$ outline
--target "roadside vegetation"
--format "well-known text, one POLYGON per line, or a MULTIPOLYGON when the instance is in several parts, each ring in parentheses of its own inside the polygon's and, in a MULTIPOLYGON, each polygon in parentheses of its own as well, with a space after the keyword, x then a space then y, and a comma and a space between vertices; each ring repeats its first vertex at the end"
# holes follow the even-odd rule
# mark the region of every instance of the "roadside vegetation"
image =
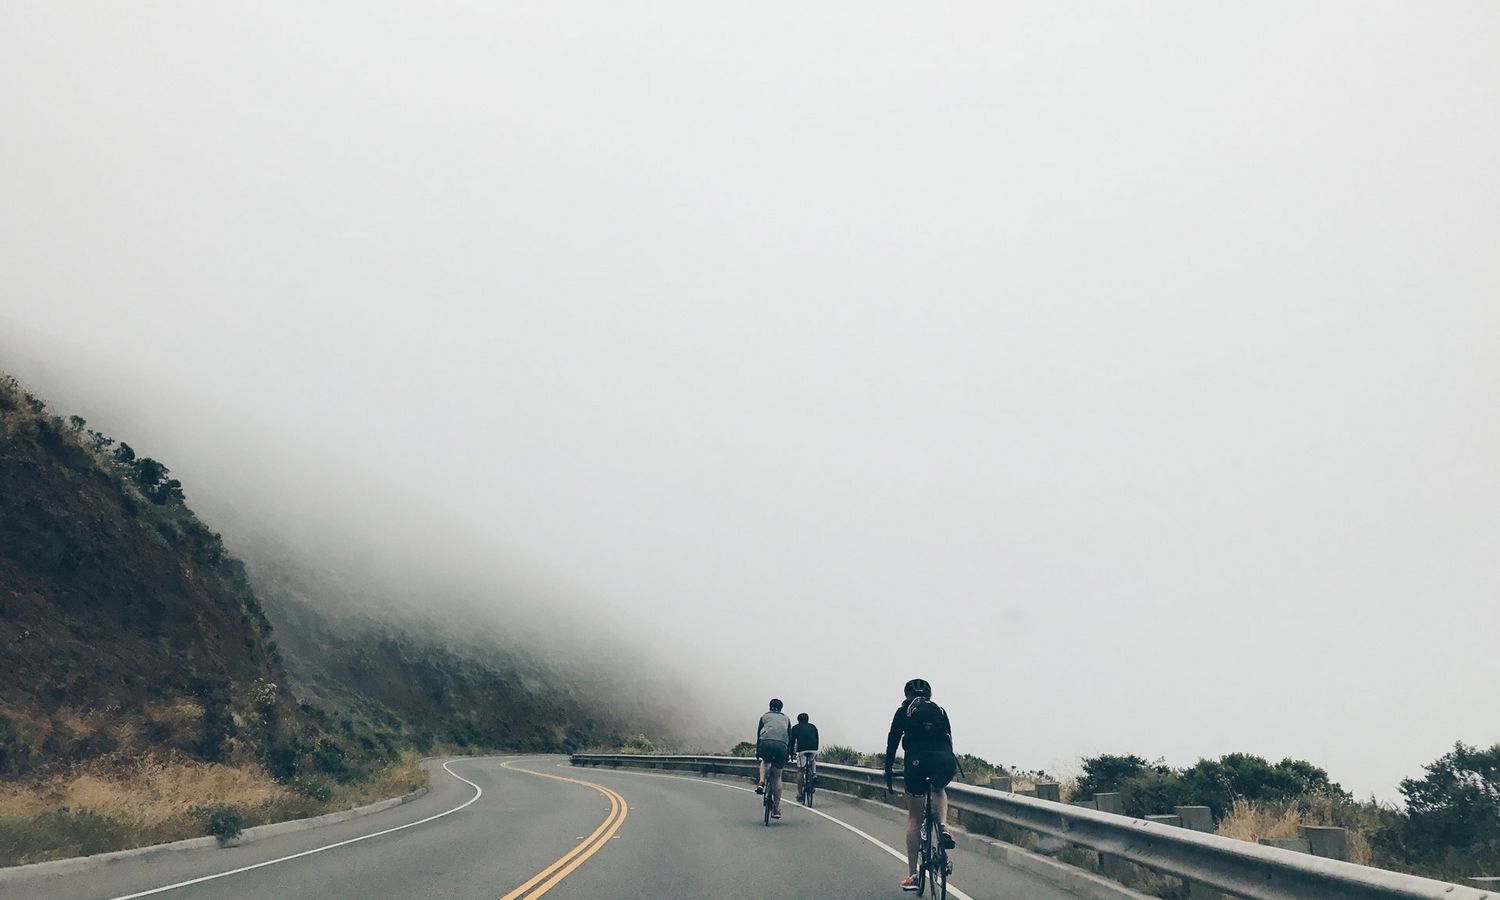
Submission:
POLYGON ((178 757, 125 760, 103 759, 54 773, 0 784, 0 867, 131 848, 210 834, 228 842, 248 827, 347 809, 408 792, 426 784, 426 772, 418 766, 416 753, 408 753, 366 779, 343 784, 332 780, 294 779, 288 783, 277 781, 256 765, 209 763, 178 757))
POLYGON ((319 641, 301 649, 331 667, 314 691, 294 684, 270 620, 243 565, 189 506, 183 485, 163 463, 93 428, 80 416, 57 416, 12 377, 0 373, 0 642, 7 654, 0 680, 0 866, 85 855, 208 834, 226 840, 255 825, 340 810, 407 792, 426 781, 417 756, 453 752, 573 749, 608 728, 534 673, 505 666, 503 653, 457 653, 446 643, 391 627, 354 629, 306 613, 292 633, 319 641))
MULTIPOLYGON (((1042 771, 1006 767, 967 753, 960 757, 969 784, 983 785, 1000 776, 1011 778, 1013 790, 1026 790, 1041 782, 1059 783, 1062 800, 1087 800, 1099 793, 1120 793, 1128 816, 1171 814, 1176 806, 1207 806, 1212 812, 1218 835, 1245 841, 1298 837, 1300 826, 1332 826, 1347 829, 1351 862, 1447 880, 1500 875, 1500 744, 1484 749, 1458 743, 1451 751, 1424 767, 1423 775, 1401 781, 1402 805, 1357 799, 1320 768, 1306 761, 1287 759, 1274 763, 1253 754, 1235 753, 1181 767, 1135 755, 1106 754, 1082 759, 1078 777, 1059 780, 1042 771)), ((1133 889, 1164 898, 1187 897, 1180 881, 1131 866, 1113 874, 1133 889)), ((863 753, 844 745, 828 745, 819 753, 822 762, 882 768, 883 753, 863 753)), ((1097 853, 1070 847, 1059 854, 1066 862, 1100 871, 1097 853)), ((1036 836, 1013 829, 998 837, 1029 847, 1036 847, 1036 836)), ((754 747, 746 741, 730 749, 729 756, 752 756, 754 747)))

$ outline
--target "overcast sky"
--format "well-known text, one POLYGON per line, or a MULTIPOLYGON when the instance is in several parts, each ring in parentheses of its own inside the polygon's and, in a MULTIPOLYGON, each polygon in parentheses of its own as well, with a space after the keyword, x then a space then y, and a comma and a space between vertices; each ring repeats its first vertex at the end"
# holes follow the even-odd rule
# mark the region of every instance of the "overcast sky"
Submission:
POLYGON ((1235 750, 1312 759, 1355 790, 1384 795, 1457 740, 1495 743, 1500 651, 1500 6, 1493 3, 852 4, 11 3, 0 8, 0 313, 213 399, 229 414, 429 495, 502 544, 657 623, 663 652, 687 642, 726 662, 703 679, 751 676, 745 696, 779 695, 825 724, 825 740, 877 750, 906 678, 926 676, 954 718, 958 749, 1010 764, 1068 769, 1082 753, 1133 752, 1179 764, 1235 750), (789 623, 768 642, 763 612, 789 623))

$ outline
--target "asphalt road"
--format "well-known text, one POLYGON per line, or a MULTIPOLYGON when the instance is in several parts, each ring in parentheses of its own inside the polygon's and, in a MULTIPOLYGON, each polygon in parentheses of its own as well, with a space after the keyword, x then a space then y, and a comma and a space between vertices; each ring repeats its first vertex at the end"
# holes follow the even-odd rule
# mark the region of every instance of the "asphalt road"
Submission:
MULTIPOLYGON (((871 808, 824 791, 812 812, 786 799, 783 819, 764 828, 759 797, 738 782, 622 770, 572 769, 562 757, 489 757, 432 761, 431 792, 411 803, 359 819, 228 848, 185 851, 146 861, 126 859, 87 871, 0 884, 0 897, 45 900, 118 900, 146 896, 177 900, 220 898, 450 898, 466 900, 528 900, 550 893, 553 898, 832 898, 901 897, 895 883, 905 874, 900 814, 871 808)), ((987 858, 957 851, 950 893, 959 900, 1059 900, 1073 895, 987 858)))

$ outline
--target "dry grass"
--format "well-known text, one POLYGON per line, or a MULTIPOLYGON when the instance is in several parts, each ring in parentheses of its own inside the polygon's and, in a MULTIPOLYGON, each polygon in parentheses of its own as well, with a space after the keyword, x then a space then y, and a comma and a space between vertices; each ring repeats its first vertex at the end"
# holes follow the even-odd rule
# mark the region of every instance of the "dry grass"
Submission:
POLYGON ((258 766, 203 763, 178 757, 98 760, 66 772, 0 784, 0 865, 10 865, 139 846, 203 835, 206 809, 231 805, 241 810, 245 827, 346 809, 405 793, 427 783, 427 773, 419 766, 417 753, 407 753, 391 766, 364 782, 335 786, 327 801, 312 800, 273 780, 258 766))
POLYGON ((148 830, 187 815, 193 807, 230 804, 250 809, 284 798, 290 792, 258 767, 203 763, 184 760, 137 760, 122 764, 99 763, 37 780, 0 784, 0 817, 28 817, 56 808, 89 809, 138 829, 148 830))
MULTIPOLYGON (((1217 834, 1249 842, 1272 838, 1295 838, 1300 836, 1299 826, 1340 826, 1344 824, 1336 820, 1334 804, 1326 802, 1297 803, 1293 802, 1252 802, 1239 797, 1217 827, 1217 834)), ((1355 827, 1347 830, 1351 862, 1368 865, 1371 859, 1371 847, 1366 832, 1355 827)))

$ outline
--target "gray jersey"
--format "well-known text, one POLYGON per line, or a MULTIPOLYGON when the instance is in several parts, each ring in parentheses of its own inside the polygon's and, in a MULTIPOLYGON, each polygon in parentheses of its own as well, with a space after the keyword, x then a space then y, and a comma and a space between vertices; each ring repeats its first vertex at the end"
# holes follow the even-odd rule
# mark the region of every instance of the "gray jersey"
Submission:
POLYGON ((757 743, 764 741, 771 741, 778 742, 784 745, 789 745, 791 724, 789 719, 783 712, 769 711, 761 716, 758 724, 757 743))

